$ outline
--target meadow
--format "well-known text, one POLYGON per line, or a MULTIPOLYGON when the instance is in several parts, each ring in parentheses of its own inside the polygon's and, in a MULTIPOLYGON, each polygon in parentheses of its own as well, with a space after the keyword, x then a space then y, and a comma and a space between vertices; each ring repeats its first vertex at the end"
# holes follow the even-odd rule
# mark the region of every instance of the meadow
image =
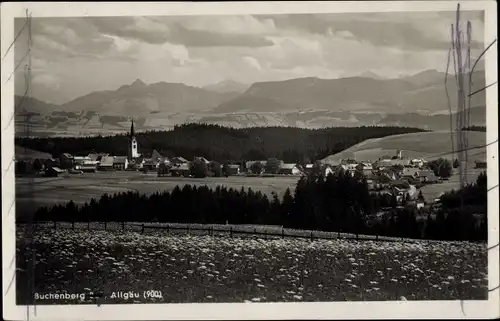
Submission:
MULTIPOLYGON (((273 191, 281 198, 288 187, 293 193, 299 178, 295 176, 269 177, 248 177, 242 176, 195 178, 171 177, 157 177, 155 172, 146 174, 141 172, 122 171, 110 172, 86 173, 82 175, 71 175, 67 177, 49 178, 16 178, 16 214, 18 219, 23 218, 35 212, 39 206, 50 206, 56 204, 65 204, 71 200, 77 204, 88 202, 93 198, 98 199, 105 193, 111 194, 130 191, 149 195, 156 192, 171 191, 178 185, 182 187, 186 184, 198 186, 206 185, 211 188, 221 185, 238 189, 242 187, 246 189, 250 188, 255 191, 260 191, 270 196, 273 191)), ((426 200, 431 201, 445 192, 460 188, 459 177, 456 169, 454 173, 447 181, 436 184, 423 186, 421 190, 426 200)), ((481 170, 470 168, 468 172, 469 183, 475 181, 481 170)))
MULTIPOLYGON (((453 133, 453 143, 449 131, 433 131, 431 132, 411 133, 398 135, 394 135, 378 138, 368 139, 344 150, 336 154, 328 156, 323 160, 327 163, 335 163, 345 158, 354 158, 359 161, 366 160, 376 160, 387 155, 391 156, 395 155, 398 149, 402 150, 404 157, 413 158, 423 158, 428 161, 442 157, 452 160, 456 155, 451 155, 456 151, 460 149, 457 143, 456 133, 453 133)), ((467 132, 469 152, 468 153, 469 161, 473 164, 475 160, 486 161, 486 136, 484 132, 479 132, 471 131, 467 132)))
POLYGON ((146 174, 141 172, 125 171, 88 173, 81 175, 71 175, 67 177, 49 178, 37 178, 33 180, 28 178, 16 178, 16 214, 19 219, 35 212, 39 206, 50 206, 54 204, 65 204, 71 200, 77 204, 88 202, 93 198, 98 199, 105 193, 111 194, 130 191, 148 195, 158 192, 173 190, 177 185, 182 186, 189 184, 198 186, 205 185, 212 188, 221 185, 238 189, 245 188, 263 192, 270 196, 273 191, 281 197, 287 188, 294 189, 299 177, 295 176, 273 177, 250 177, 240 176, 195 178, 173 177, 158 177, 155 172, 146 174))
MULTIPOLYGON (((177 235, 154 231, 146 232, 51 229, 40 227, 29 238, 23 228, 18 228, 16 240, 17 294, 18 304, 26 304, 30 297, 30 285, 36 292, 101 293, 100 303, 140 303, 233 302, 319 301, 428 300, 487 299, 487 244, 440 242, 382 242, 346 240, 311 240, 290 238, 247 238, 199 235, 177 235), (111 299, 113 291, 133 291, 141 293, 148 290, 162 291, 162 298, 111 299), (36 258, 34 270, 27 262, 32 257, 36 258), (35 280, 33 285, 26 284, 27 279, 35 280)), ((87 298, 82 301, 66 301, 66 303, 95 304, 97 299, 87 298)), ((51 301, 37 301, 37 304, 63 303, 51 301)))

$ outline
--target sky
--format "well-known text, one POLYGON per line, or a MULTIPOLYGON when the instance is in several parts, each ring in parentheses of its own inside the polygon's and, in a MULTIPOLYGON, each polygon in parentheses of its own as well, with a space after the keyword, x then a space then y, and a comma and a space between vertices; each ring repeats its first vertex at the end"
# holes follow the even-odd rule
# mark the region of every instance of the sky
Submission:
MULTIPOLYGON (((454 21, 454 12, 383 13, 220 16, 156 16, 108 17, 32 18, 31 34, 32 91, 35 97, 59 104, 97 90, 113 90, 139 79, 148 84, 162 81, 181 83, 200 87, 228 80, 249 84, 262 81, 272 81, 304 77, 334 78, 355 76, 370 72, 387 79, 431 69, 445 71, 450 39, 450 26, 454 21)), ((483 12, 462 12, 463 18, 470 20, 472 25, 472 58, 477 57, 484 47, 483 12)), ((28 28, 24 28, 15 45, 16 64, 22 62, 15 79, 17 95, 24 92, 25 83, 23 67, 28 59, 24 59, 28 42, 28 28)), ((25 19, 19 18, 16 22, 16 34, 24 25, 25 19)))

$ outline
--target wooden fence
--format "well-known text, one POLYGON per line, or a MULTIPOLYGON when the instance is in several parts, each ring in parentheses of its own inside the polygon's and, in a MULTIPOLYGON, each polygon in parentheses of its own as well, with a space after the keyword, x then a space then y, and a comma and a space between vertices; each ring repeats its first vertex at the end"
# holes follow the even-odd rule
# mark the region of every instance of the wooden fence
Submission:
POLYGON ((376 235, 367 235, 339 232, 328 232, 312 230, 301 230, 285 228, 278 226, 227 225, 209 224, 211 225, 197 224, 167 223, 113 222, 39 222, 29 223, 17 223, 18 226, 25 226, 31 224, 36 228, 41 227, 55 229, 86 230, 93 231, 98 230, 111 231, 136 232, 145 234, 152 231, 159 231, 169 234, 182 234, 203 235, 227 237, 249 237, 269 239, 284 238, 296 238, 314 240, 333 240, 338 239, 393 242, 436 242, 437 240, 412 239, 400 237, 392 237, 376 235))

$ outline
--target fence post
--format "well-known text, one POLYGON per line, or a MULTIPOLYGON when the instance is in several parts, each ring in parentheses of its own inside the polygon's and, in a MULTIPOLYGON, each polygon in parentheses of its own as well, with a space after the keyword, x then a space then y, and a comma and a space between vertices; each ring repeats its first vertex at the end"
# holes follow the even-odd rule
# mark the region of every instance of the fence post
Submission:
POLYGON ((88 222, 88 231, 90 231, 90 219, 88 222))
POLYGON ((107 229, 107 221, 104 221, 104 228, 106 232, 107 229))
POLYGON ((187 229, 187 234, 190 234, 190 228, 188 224, 187 229))
POLYGON ((167 233, 169 233, 170 229, 169 224, 167 224, 166 229, 167 229, 167 233))
POLYGON ((230 228, 230 237, 232 238, 233 235, 232 226, 230 228))
POLYGON ((126 222, 122 221, 122 231, 126 230, 125 229, 125 223, 126 222))
POLYGON ((214 234, 214 228, 212 225, 211 230, 211 235, 213 238, 214 234))
POLYGON ((73 219, 72 224, 72 230, 75 230, 75 222, 73 219))
POLYGON ((256 232, 256 228, 254 226, 254 232, 253 230, 254 234, 253 232, 254 236, 253 234, 254 238, 257 238, 256 232))
POLYGON ((376 241, 380 240, 379 239, 378 232, 376 235, 376 241))
POLYGON ((144 233, 144 223, 142 223, 141 228, 141 233, 144 233))
POLYGON ((311 241, 313 241, 313 233, 311 230, 310 237, 311 241))
POLYGON ((57 223, 55 219, 54 222, 54 229, 57 229, 57 223))
POLYGON ((282 237, 283 239, 285 235, 284 232, 284 228, 282 228, 282 237))
POLYGON ((360 234, 356 233, 356 240, 359 240, 359 235, 360 234))
POLYGON ((338 231, 338 237, 340 240, 340 228, 338 231))

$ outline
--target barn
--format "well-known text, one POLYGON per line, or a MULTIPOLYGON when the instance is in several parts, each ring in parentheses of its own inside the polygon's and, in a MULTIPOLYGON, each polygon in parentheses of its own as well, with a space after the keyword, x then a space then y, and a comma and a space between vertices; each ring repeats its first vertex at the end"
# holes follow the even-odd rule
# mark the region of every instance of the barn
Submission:
POLYGON ((298 164, 283 164, 279 170, 278 172, 279 174, 288 175, 300 175, 302 174, 302 170, 296 165, 298 164))

